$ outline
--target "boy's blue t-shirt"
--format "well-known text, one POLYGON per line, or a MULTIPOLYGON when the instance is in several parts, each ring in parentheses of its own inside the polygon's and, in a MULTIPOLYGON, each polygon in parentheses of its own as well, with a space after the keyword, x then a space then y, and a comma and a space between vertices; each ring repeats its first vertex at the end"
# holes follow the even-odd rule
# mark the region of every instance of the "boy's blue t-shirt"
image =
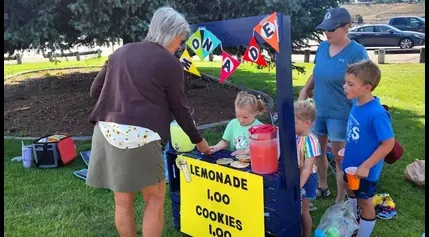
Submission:
POLYGON ((328 41, 321 42, 317 50, 314 61, 315 65, 313 72, 314 80, 314 99, 316 106, 316 112, 317 116, 335 119, 342 119, 347 120, 352 104, 345 96, 343 86, 345 82, 345 75, 348 65, 354 63, 367 59, 368 57, 366 49, 361 45, 352 40, 343 50, 333 57, 330 56, 329 51, 330 45, 328 41))
MULTIPOLYGON (((378 98, 374 98, 374 99, 360 106, 357 104, 357 100, 353 100, 353 106, 350 112, 347 128, 345 152, 342 167, 343 171, 348 167, 359 167, 364 161, 368 159, 381 144, 384 141, 394 137, 393 130, 391 124, 391 119, 389 114, 381 104, 378 98)), ((366 179, 370 181, 376 181, 379 179, 384 161, 384 158, 371 168, 368 176, 366 179)))

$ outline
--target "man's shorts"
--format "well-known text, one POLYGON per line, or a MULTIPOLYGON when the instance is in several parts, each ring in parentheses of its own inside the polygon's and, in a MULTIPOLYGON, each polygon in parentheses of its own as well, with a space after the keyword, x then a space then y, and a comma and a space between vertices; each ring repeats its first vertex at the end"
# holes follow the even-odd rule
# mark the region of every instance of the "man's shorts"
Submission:
POLYGON ((305 198, 312 200, 316 199, 316 192, 318 185, 318 178, 317 173, 311 173, 307 181, 303 187, 301 191, 301 195, 304 199, 305 198))
MULTIPOLYGON (((353 190, 353 192, 356 197, 356 198, 363 199, 368 199, 373 197, 376 193, 376 186, 377 182, 375 181, 369 181, 365 179, 360 179, 359 189, 357 190, 353 190)), ((347 177, 344 171, 343 179, 346 183, 347 186, 347 177)))
POLYGON ((314 124, 313 129, 313 133, 317 136, 327 136, 330 141, 335 142, 345 142, 348 119, 334 119, 323 117, 318 116, 315 121, 314 124))

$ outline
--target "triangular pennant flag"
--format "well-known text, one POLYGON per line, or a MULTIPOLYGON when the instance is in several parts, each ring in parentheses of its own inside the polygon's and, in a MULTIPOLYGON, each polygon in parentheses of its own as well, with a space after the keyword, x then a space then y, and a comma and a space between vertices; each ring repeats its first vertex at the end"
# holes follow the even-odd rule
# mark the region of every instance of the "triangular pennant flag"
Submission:
POLYGON ((221 43, 221 41, 210 31, 206 29, 205 29, 201 32, 203 36, 201 37, 203 38, 202 43, 202 48, 203 58, 205 58, 214 51, 214 49, 218 47, 221 43))
POLYGON ((277 19, 277 15, 275 11, 274 13, 267 17, 262 20, 261 21, 258 25, 254 27, 254 31, 260 35, 268 44, 278 52, 279 52, 278 30, 277 19))
POLYGON ((240 64, 240 62, 224 51, 222 51, 222 66, 220 76, 220 83, 222 83, 237 69, 240 64))
POLYGON ((196 55, 202 60, 203 60, 202 45, 201 35, 200 30, 197 30, 188 40, 186 43, 187 46, 194 51, 196 55))
POLYGON ((256 40, 254 36, 253 35, 248 46, 242 58, 243 60, 258 64, 259 65, 267 67, 268 66, 262 55, 262 54, 259 48, 256 40))
POLYGON ((200 73, 199 72, 193 63, 188 51, 185 49, 182 55, 179 59, 183 66, 185 70, 200 77, 201 77, 200 73))

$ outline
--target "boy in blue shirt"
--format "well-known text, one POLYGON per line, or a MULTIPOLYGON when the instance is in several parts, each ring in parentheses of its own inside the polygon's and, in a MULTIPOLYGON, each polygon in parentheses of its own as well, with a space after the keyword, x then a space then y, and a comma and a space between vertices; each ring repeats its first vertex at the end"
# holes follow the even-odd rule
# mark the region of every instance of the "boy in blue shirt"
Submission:
POLYGON ((381 104, 378 98, 374 98, 372 92, 377 86, 380 80, 381 73, 377 65, 368 59, 348 66, 346 73, 344 88, 345 94, 348 99, 353 99, 353 105, 348 119, 346 139, 346 146, 342 168, 344 175, 345 186, 349 197, 349 202, 356 214, 358 202, 360 209, 360 227, 356 237, 370 237, 375 224, 376 215, 372 199, 376 191, 376 184, 380 176, 385 156, 394 148, 394 136, 391 124, 390 115, 381 104), (360 185, 358 190, 350 191, 347 185, 347 179, 344 170, 349 167, 358 167, 355 175, 360 179, 360 185))

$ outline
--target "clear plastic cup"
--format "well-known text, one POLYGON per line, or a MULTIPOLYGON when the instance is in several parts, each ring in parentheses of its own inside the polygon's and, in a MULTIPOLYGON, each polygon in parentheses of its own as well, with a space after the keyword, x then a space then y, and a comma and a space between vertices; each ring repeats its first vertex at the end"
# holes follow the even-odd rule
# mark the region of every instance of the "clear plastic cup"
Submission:
POLYGON ((188 165, 185 159, 181 158, 176 158, 176 164, 180 171, 181 170, 183 172, 186 182, 191 182, 192 180, 191 175, 189 170, 188 165))
POLYGON ((23 167, 26 168, 31 168, 32 162, 32 145, 22 145, 22 157, 23 167))
POLYGON ((338 155, 342 157, 344 157, 345 152, 345 148, 342 148, 342 149, 338 151, 338 155))

